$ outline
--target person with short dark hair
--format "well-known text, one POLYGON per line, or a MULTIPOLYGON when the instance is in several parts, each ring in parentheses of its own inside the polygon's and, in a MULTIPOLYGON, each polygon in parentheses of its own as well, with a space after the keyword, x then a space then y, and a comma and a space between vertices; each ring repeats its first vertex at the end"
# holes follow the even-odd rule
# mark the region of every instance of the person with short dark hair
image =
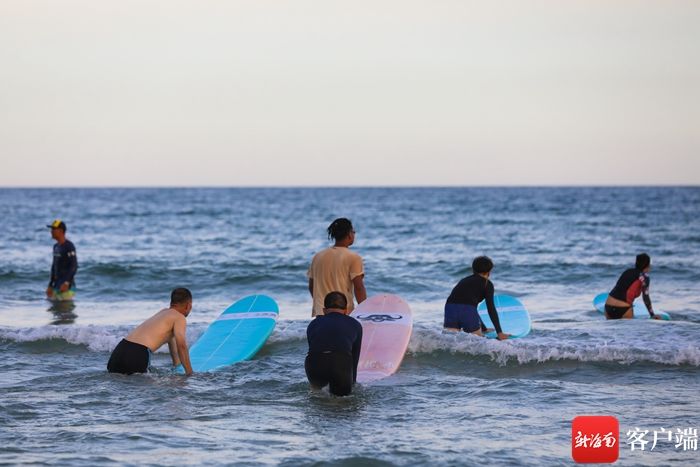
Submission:
POLYGON ((487 331, 477 312, 477 305, 485 299, 490 319, 493 323, 499 340, 507 339, 511 335, 502 332, 498 315, 494 302, 494 287, 489 278, 494 265, 491 259, 486 256, 479 256, 473 260, 472 266, 473 274, 462 279, 453 289, 446 302, 444 310, 444 326, 446 330, 467 332, 482 336, 484 331, 487 331))
POLYGON ((167 342, 172 360, 173 366, 183 365, 186 376, 193 373, 190 361, 188 347, 186 341, 186 317, 190 314, 192 307, 192 294, 187 288, 177 288, 172 291, 170 307, 160 311, 145 321, 120 341, 110 356, 107 366, 108 372, 125 374, 142 373, 147 372, 150 361, 150 353, 155 351, 167 342))
POLYGON ((312 320, 307 329, 307 337, 309 348, 305 361, 305 371, 312 388, 320 389, 328 385, 330 393, 339 396, 349 395, 356 380, 362 339, 362 326, 358 321, 349 316, 348 303, 345 294, 334 290, 325 296, 323 314, 312 320))
POLYGON ((73 243, 66 238, 66 225, 61 219, 56 219, 50 224, 46 226, 51 229, 51 236, 56 242, 53 247, 53 259, 51 269, 50 281, 46 290, 46 295, 48 299, 56 301, 64 301, 73 300, 75 293, 75 277, 78 267, 76 249, 73 243))
POLYGON ((634 317, 633 304, 634 300, 641 295, 651 319, 660 319, 660 316, 654 313, 650 297, 649 290, 650 281, 649 274, 651 267, 651 260, 649 254, 643 253, 636 256, 635 267, 625 270, 619 278, 615 286, 609 294, 605 304, 605 315, 607 319, 631 319, 634 317))
POLYGON ((313 300, 312 316, 317 316, 322 314, 324 306, 324 298, 330 291, 338 291, 344 294, 348 303, 350 313, 354 308, 353 296, 357 298, 358 304, 366 299, 366 291, 363 280, 364 274, 362 258, 356 253, 349 250, 355 239, 355 231, 350 220, 345 218, 338 218, 333 221, 327 229, 329 240, 334 239, 334 245, 316 254, 313 258, 307 273, 308 281, 308 288, 313 300))

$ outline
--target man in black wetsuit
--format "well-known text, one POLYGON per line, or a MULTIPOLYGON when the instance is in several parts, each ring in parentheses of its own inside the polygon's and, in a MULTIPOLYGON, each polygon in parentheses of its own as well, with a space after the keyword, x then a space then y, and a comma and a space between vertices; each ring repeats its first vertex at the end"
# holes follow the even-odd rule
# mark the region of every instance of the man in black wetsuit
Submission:
POLYGON ((65 237, 66 225, 62 220, 56 219, 47 227, 51 229, 51 233, 52 237, 56 242, 53 247, 53 259, 51 271, 50 281, 46 291, 47 299, 59 301, 72 300, 75 293, 75 286, 74 277, 78 269, 78 265, 76 251, 74 244, 65 237))
POLYGON ((480 318, 477 311, 477 305, 485 299, 490 319, 493 323, 499 340, 507 339, 511 335, 502 332, 497 312, 494 303, 494 287, 489 278, 493 265, 491 259, 485 256, 481 256, 474 259, 472 265, 473 274, 462 279, 453 289, 445 304, 444 317, 444 328, 453 331, 463 331, 483 336, 483 332, 487 331, 480 318))
POLYGON ((651 268, 651 261, 649 255, 644 252, 636 256, 635 268, 631 268, 624 271, 619 278, 615 286, 609 294, 605 304, 605 315, 607 319, 632 319, 634 316, 632 305, 635 299, 641 294, 646 307, 651 318, 656 319, 660 319, 660 317, 654 313, 649 293, 649 289, 650 279, 648 275, 651 268))
POLYGON ((356 380, 362 339, 362 326, 358 321, 348 315, 347 297, 342 293, 333 291, 327 294, 324 300, 324 314, 318 316, 312 320, 307 329, 307 336, 309 349, 305 362, 305 369, 308 380, 313 388, 320 389, 329 384, 330 394, 341 396, 349 395, 356 380))

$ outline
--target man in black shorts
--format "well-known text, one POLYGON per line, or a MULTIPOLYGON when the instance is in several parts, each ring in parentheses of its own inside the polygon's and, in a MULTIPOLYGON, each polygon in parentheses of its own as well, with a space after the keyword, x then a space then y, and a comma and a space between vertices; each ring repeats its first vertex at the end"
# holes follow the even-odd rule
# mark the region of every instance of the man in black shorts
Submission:
POLYGON ((305 362, 305 369, 308 380, 313 388, 320 389, 329 384, 330 393, 339 396, 349 395, 356 380, 362 339, 362 325, 349 315, 347 299, 343 293, 334 291, 327 294, 324 300, 324 314, 314 318, 307 328, 307 336, 309 349, 305 362))
POLYGON ((149 364, 151 352, 154 352, 164 344, 168 344, 173 366, 183 365, 185 374, 189 376, 193 373, 189 356, 189 351, 186 341, 186 317, 190 314, 192 307, 192 294, 187 288, 177 288, 172 291, 170 307, 162 310, 155 314, 133 330, 123 339, 119 343, 113 351, 106 367, 110 373, 130 374, 147 372, 149 364))
POLYGON ((490 273, 493 268, 493 261, 486 256, 481 256, 474 259, 472 265, 473 274, 462 279, 453 289, 446 302, 444 310, 444 329, 454 331, 463 331, 483 336, 485 329, 477 311, 477 305, 485 299, 490 319, 493 323, 499 340, 507 339, 511 335, 502 332, 498 315, 494 302, 494 287, 490 279, 490 273))
POLYGON ((651 267, 651 261, 649 255, 644 252, 636 256, 635 268, 631 268, 624 271, 619 278, 615 286, 609 294, 605 304, 605 315, 607 319, 632 319, 634 315, 632 306, 635 299, 641 294, 646 307, 651 318, 656 319, 660 319, 660 317, 654 313, 649 293, 649 287, 650 281, 649 274, 651 267))

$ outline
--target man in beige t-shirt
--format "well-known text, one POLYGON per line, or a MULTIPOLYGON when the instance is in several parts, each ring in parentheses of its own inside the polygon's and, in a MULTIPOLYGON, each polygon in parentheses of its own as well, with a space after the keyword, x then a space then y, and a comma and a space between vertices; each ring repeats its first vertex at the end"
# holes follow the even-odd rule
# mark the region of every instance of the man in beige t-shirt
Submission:
POLYGON ((362 258, 356 253, 348 249, 354 243, 355 235, 351 221, 345 218, 340 218, 333 221, 327 230, 329 239, 335 239, 335 245, 315 254, 307 273, 309 291, 313 299, 312 316, 323 315, 324 299, 328 293, 336 291, 344 294, 347 299, 349 312, 354 309, 353 294, 359 304, 366 299, 366 290, 363 282, 364 272, 362 258))

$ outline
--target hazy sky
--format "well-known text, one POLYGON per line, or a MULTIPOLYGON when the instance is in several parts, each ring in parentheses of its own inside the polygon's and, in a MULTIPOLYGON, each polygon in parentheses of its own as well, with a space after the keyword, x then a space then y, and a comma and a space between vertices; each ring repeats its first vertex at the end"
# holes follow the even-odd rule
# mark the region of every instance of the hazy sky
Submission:
POLYGON ((566 0, 542 1, 409 1, 256 0, 244 1, 64 1, 0 0, 0 186, 379 185, 700 184, 700 1, 566 0))

